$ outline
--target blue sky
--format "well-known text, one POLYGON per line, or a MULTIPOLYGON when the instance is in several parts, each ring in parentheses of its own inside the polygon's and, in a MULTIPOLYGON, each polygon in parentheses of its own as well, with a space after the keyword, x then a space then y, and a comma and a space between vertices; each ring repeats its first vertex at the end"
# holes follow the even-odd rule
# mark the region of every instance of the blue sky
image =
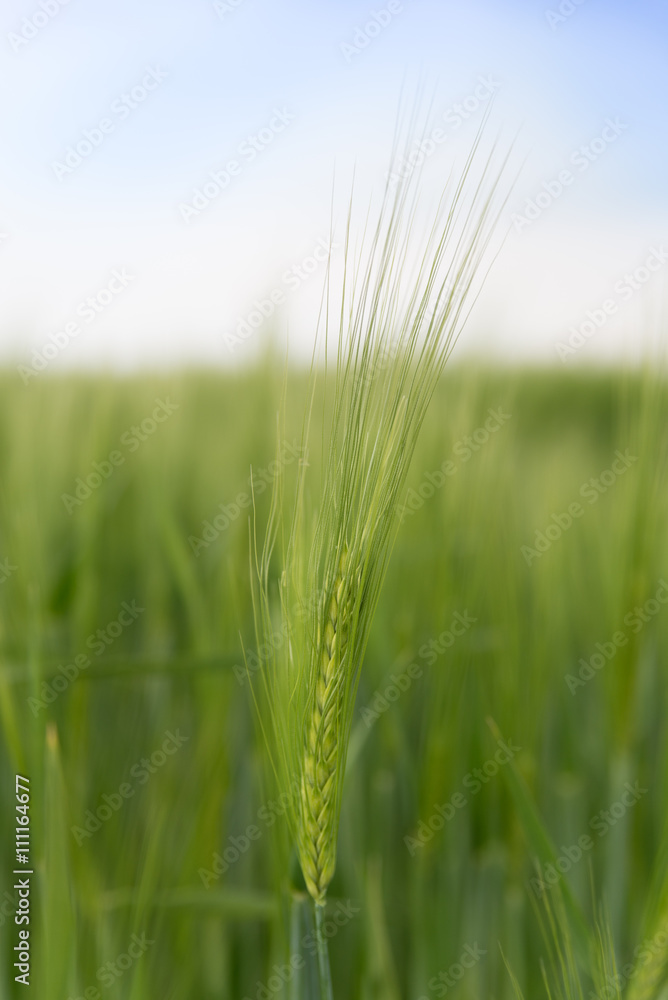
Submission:
MULTIPOLYGON (((633 4, 585 0, 581 3, 384 0, 378 3, 175 0, 68 0, 6 0, 0 15, 3 156, 0 163, 0 273, 3 303, 0 348, 4 362, 17 363, 82 314, 81 303, 91 295, 101 300, 95 316, 50 363, 55 368, 92 363, 128 367, 180 363, 235 364, 253 357, 269 330, 268 322, 230 351, 229 336, 254 310, 256 301, 279 298, 272 321, 299 351, 311 343, 324 270, 320 263, 308 275, 302 266, 329 231, 332 184, 336 175, 335 217, 343 221, 347 188, 355 168, 356 189, 363 200, 381 189, 400 97, 422 86, 436 122, 466 99, 473 107, 483 79, 495 82, 490 130, 515 143, 516 159, 524 165, 506 213, 511 231, 460 349, 569 364, 626 356, 635 350, 659 310, 665 282, 662 263, 627 301, 614 287, 646 261, 668 235, 666 106, 668 12, 659 2, 633 4), (574 174, 572 183, 520 233, 512 220, 566 168, 574 174), (227 187, 185 222, 183 205, 232 159, 239 164, 227 187), (555 348, 612 297, 619 307, 572 356, 555 348), (68 148, 92 139, 100 140, 69 173, 63 166, 68 148), (587 170, 572 162, 583 143, 591 152, 587 170), (118 290, 112 271, 132 275, 118 290), (305 276, 286 284, 286 271, 305 276)), ((486 97, 431 158, 424 179, 427 204, 474 136, 488 102, 486 97)))

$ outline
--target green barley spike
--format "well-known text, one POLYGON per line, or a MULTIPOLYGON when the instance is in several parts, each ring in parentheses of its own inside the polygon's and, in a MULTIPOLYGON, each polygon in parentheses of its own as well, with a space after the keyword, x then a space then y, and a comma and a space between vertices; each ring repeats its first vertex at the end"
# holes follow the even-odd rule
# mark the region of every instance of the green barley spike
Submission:
POLYGON ((344 549, 324 617, 324 628, 318 642, 319 667, 310 718, 307 724, 301 783, 300 819, 298 841, 301 865, 309 892, 318 904, 323 905, 327 888, 335 871, 336 851, 336 794, 338 741, 337 734, 345 688, 345 672, 347 600, 348 595, 346 579, 347 553, 344 549))

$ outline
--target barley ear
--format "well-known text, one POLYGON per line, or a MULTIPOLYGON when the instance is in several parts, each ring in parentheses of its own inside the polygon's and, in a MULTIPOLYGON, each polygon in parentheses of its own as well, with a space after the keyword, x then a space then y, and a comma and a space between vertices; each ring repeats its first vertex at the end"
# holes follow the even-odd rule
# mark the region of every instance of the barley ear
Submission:
POLYGON ((344 549, 322 618, 317 645, 318 669, 306 729, 302 767, 298 843, 301 865, 308 890, 316 903, 323 905, 327 889, 335 871, 338 816, 336 802, 337 792, 338 756, 341 752, 339 737, 339 723, 345 691, 346 632, 350 613, 348 588, 346 584, 348 552, 344 549))

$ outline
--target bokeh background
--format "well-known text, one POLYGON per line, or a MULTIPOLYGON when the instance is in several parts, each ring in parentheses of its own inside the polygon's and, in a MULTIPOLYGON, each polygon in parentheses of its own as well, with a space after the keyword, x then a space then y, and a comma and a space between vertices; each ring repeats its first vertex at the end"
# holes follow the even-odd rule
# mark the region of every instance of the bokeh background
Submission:
MULTIPOLYGON (((422 201, 429 209, 488 117, 483 143, 512 147, 509 175, 517 176, 500 224, 507 236, 428 414, 407 485, 406 507, 369 645, 355 715, 336 873, 328 913, 335 996, 383 1000, 547 997, 542 962, 554 997, 662 998, 668 954, 666 657, 668 653, 666 498, 665 278, 668 201, 665 183, 666 6, 658 3, 442 3, 418 1, 269 4, 267 0, 111 2, 6 0, 0 12, 3 154, 0 158, 0 763, 0 1000, 28 995, 43 1000, 260 1000, 317 996, 310 981, 281 973, 311 932, 307 907, 287 901, 280 807, 267 784, 244 661, 255 662, 246 497, 251 474, 270 488, 288 342, 284 467, 288 497, 308 389, 302 363, 312 351, 330 244, 333 271, 340 267, 347 206, 354 185, 355 225, 383 194, 397 114, 417 107, 427 137, 441 130, 421 169, 422 201), (31 985, 15 981, 15 774, 30 777, 31 985), (606 928, 608 964, 596 980, 597 926, 606 928), (547 927, 555 912, 560 954, 547 927)), ((317 414, 309 458, 316 485, 322 462, 317 414)), ((266 523, 271 490, 257 491, 257 525, 266 523)))

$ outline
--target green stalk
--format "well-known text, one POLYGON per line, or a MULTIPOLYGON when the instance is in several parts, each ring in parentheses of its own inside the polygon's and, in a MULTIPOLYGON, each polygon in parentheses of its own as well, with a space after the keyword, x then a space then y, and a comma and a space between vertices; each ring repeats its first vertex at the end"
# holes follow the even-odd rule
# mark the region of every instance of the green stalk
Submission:
POLYGON ((321 1000, 333 1000, 333 995, 328 950, 327 940, 324 934, 323 926, 325 907, 314 902, 315 914, 316 936, 318 959, 318 966, 321 1000))
MULTIPOLYGON (((300 943, 302 938, 303 928, 302 913, 304 894, 297 894, 293 892, 291 896, 290 915, 290 956, 301 955, 300 943)), ((304 979, 302 969, 298 968, 290 981, 289 994, 289 1000, 304 1000, 304 979)))

